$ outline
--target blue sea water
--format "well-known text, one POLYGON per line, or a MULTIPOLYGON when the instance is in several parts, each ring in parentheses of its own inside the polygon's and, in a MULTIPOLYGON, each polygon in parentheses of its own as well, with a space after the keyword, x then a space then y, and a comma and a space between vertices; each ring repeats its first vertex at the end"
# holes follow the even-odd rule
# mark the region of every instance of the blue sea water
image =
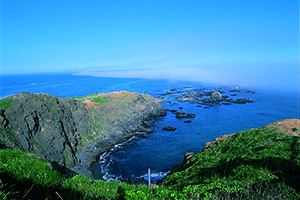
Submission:
MULTIPOLYGON (((179 110, 179 107, 183 107, 182 111, 197 114, 191 123, 184 123, 184 119, 177 119, 173 113, 167 112, 166 116, 156 118, 150 122, 150 127, 155 131, 146 138, 133 138, 129 141, 121 145, 117 145, 109 154, 103 155, 98 164, 94 165, 94 170, 98 170, 100 175, 97 177, 112 180, 120 180, 131 181, 133 176, 135 181, 142 177, 147 178, 147 169, 151 168, 151 179, 155 181, 163 176, 175 165, 181 162, 186 152, 198 152, 204 147, 205 143, 213 140, 220 135, 235 133, 239 131, 262 126, 281 119, 290 118, 299 118, 299 93, 286 93, 282 91, 278 91, 256 90, 256 93, 237 92, 237 98, 248 98, 253 100, 254 103, 225 105, 215 105, 210 108, 197 107, 196 104, 192 104, 188 102, 178 102, 174 98, 170 98, 171 102, 162 104, 165 109, 174 109, 179 110), (169 125, 177 128, 175 131, 164 131, 162 128, 169 125)), ((38 93, 46 93, 60 97, 82 96, 99 92, 111 92, 125 90, 132 92, 146 93, 151 95, 157 97, 169 89, 173 89, 184 90, 184 87, 213 89, 216 86, 195 82, 121 78, 105 78, 82 76, 75 76, 68 74, 52 74, 50 75, 14 75, 0 76, 0 98, 14 94, 23 92, 38 93)), ((231 95, 227 89, 223 95, 231 95)))

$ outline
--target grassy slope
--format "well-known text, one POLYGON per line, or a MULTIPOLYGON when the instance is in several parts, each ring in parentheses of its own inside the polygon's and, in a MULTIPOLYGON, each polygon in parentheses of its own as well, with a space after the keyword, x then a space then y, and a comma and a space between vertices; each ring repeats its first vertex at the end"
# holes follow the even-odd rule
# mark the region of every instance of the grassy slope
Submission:
POLYGON ((192 165, 187 169, 167 177, 162 186, 149 187, 145 186, 138 186, 121 183, 109 182, 93 180, 78 176, 71 178, 66 178, 52 169, 52 165, 45 161, 36 158, 27 152, 23 152, 18 150, 0 150, 0 178, 3 184, 0 183, 0 198, 8 197, 14 199, 19 199, 26 195, 24 199, 61 199, 105 199, 185 199, 189 198, 194 199, 202 198, 214 199, 218 199, 222 197, 230 198, 263 199, 285 198, 294 199, 300 198, 299 186, 300 184, 300 138, 296 136, 287 136, 264 127, 240 132, 224 140, 220 143, 205 151, 197 154, 192 158, 192 165), (18 192, 15 194, 7 194, 10 192, 18 192))
POLYGON ((219 144, 203 152, 196 154, 192 159, 192 165, 187 169, 181 172, 178 172, 166 178, 163 185, 170 186, 175 189, 188 191, 191 195, 204 197, 214 194, 219 198, 229 196, 233 197, 236 196, 248 198, 256 194, 267 197, 272 199, 279 195, 287 195, 293 193, 299 197, 300 183, 300 137, 294 136, 287 136, 274 130, 271 130, 265 127, 240 132, 224 140, 219 144), (294 189, 299 190, 297 195, 294 189))

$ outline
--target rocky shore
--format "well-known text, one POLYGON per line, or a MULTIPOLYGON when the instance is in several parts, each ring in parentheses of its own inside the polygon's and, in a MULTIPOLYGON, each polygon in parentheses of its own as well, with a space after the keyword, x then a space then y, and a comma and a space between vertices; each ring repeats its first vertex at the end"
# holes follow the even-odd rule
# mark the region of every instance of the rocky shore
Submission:
POLYGON ((252 99, 240 98, 232 99, 234 98, 229 98, 229 96, 234 97, 238 97, 237 93, 241 93, 241 92, 254 94, 256 92, 251 90, 238 88, 232 89, 226 88, 228 87, 215 88, 208 90, 204 88, 195 89, 187 87, 180 90, 181 89, 170 89, 162 94, 157 98, 159 102, 163 103, 167 102, 171 102, 174 99, 179 102, 188 102, 198 104, 197 108, 202 106, 200 105, 204 105, 205 108, 209 108, 212 104, 217 104, 230 105, 233 103, 241 104, 250 103, 254 101, 252 99), (228 93, 230 95, 223 94, 223 93, 228 93))
POLYGON ((96 94, 84 97, 70 98, 61 98, 42 93, 38 94, 22 93, 7 97, 0 100, 0 144, 2 148, 17 148, 29 151, 38 157, 49 161, 56 165, 64 167, 73 168, 75 172, 85 176, 92 177, 89 168, 92 162, 98 159, 99 155, 107 151, 113 146, 122 142, 141 132, 151 133, 152 130, 146 125, 150 117, 155 116, 162 116, 166 114, 164 108, 159 104, 150 95, 134 93, 124 91, 104 94, 96 94))

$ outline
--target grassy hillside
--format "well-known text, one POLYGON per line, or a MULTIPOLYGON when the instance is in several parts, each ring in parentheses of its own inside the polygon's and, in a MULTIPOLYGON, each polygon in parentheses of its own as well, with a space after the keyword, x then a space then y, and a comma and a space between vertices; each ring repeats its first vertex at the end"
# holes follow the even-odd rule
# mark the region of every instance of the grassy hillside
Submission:
POLYGON ((278 133, 275 129, 271 129, 263 127, 240 132, 225 139, 221 142, 202 152, 195 155, 191 160, 191 166, 184 171, 175 173, 167 177, 164 182, 164 186, 169 186, 176 190, 189 192, 194 197, 210 197, 214 198, 229 197, 234 197, 250 199, 255 196, 259 198, 266 198, 287 197, 300 198, 299 194, 300 186, 300 137, 296 136, 288 136, 282 133, 278 133))
POLYGON ((300 137, 296 136, 288 136, 273 129, 264 127, 240 132, 228 138, 206 150, 197 154, 192 158, 190 167, 180 172, 175 173, 167 177, 161 185, 152 187, 122 183, 108 182, 88 179, 77 175, 72 178, 68 178, 55 170, 52 164, 48 162, 37 158, 25 151, 4 149, 0 149, 0 199, 77 199, 218 199, 222 198, 239 199, 300 199, 300 137))

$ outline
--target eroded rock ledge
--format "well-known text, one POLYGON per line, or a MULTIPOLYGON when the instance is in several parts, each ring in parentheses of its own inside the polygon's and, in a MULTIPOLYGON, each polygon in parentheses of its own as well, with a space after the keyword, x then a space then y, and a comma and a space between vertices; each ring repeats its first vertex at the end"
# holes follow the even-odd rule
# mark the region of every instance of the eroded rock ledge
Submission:
POLYGON ((39 157, 66 167, 72 167, 77 172, 83 175, 90 176, 88 169, 89 165, 94 161, 100 153, 104 153, 114 145, 122 142, 133 136, 139 131, 150 131, 143 126, 148 118, 152 116, 160 116, 165 115, 165 110, 160 104, 156 103, 154 98, 149 95, 124 91, 104 94, 96 94, 84 97, 70 98, 61 98, 42 93, 38 94, 22 93, 7 97, 0 100, 0 147, 17 148, 30 151, 39 157))

